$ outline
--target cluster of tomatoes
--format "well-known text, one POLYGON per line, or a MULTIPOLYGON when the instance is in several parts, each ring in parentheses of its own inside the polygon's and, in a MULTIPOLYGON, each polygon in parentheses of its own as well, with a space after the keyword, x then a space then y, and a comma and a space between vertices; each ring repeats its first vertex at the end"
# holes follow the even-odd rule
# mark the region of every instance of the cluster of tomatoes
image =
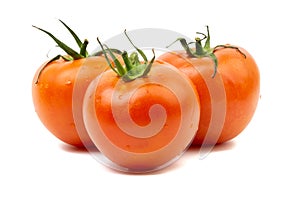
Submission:
POLYGON ((136 51, 130 54, 115 49, 111 49, 99 41, 101 51, 96 54, 89 55, 86 49, 88 40, 81 41, 78 37, 64 22, 60 21, 69 31, 76 41, 80 49, 79 53, 69 47, 50 33, 40 28, 34 27, 49 35, 67 54, 59 55, 43 64, 37 71, 34 77, 32 85, 32 93, 35 110, 43 124, 50 132, 62 141, 73 146, 86 148, 95 147, 113 163, 129 171, 150 171, 166 165, 175 159, 190 145, 213 145, 226 142, 240 134, 250 121, 255 111, 259 99, 260 81, 259 71, 254 59, 246 50, 240 47, 228 45, 221 45, 211 48, 210 43, 209 28, 206 34, 200 33, 204 38, 196 38, 194 43, 187 43, 183 37, 176 40, 182 44, 183 50, 162 53, 158 58, 154 57, 149 61, 141 49, 135 46, 125 32, 128 39, 136 51), (144 61, 138 60, 140 55, 144 61), (189 47, 195 45, 194 49, 189 47))

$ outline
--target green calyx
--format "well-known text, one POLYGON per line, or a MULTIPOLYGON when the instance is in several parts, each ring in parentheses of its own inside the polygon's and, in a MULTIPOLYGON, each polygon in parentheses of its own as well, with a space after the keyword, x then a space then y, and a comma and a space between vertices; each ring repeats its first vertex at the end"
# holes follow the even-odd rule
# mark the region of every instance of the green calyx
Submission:
POLYGON ((67 45, 55 37, 54 35, 47 31, 38 27, 34 26, 33 27, 45 33, 52 38, 61 49, 65 51, 68 56, 59 56, 58 58, 62 57, 66 60, 75 60, 88 57, 88 53, 86 49, 88 44, 88 40, 86 39, 82 42, 73 30, 66 25, 62 20, 59 20, 71 34, 75 40, 80 50, 79 49, 79 53, 71 48, 67 45))
POLYGON ((121 77, 124 82, 129 82, 141 77, 145 77, 149 73, 153 63, 155 59, 155 54, 153 48, 152 50, 153 54, 153 58, 149 61, 143 51, 134 45, 130 38, 128 36, 125 29, 125 31, 124 32, 127 38, 131 44, 132 44, 136 51, 128 55, 127 51, 123 51, 121 54, 122 58, 124 62, 123 66, 120 61, 117 59, 112 50, 106 45, 101 43, 99 39, 97 38, 103 53, 110 67, 117 75, 121 77), (114 63, 114 67, 112 64, 107 54, 111 57, 112 61, 114 63), (142 63, 139 59, 139 55, 143 58, 143 62, 142 63))
POLYGON ((194 58, 210 57, 213 60, 214 64, 214 72, 212 76, 212 78, 214 78, 217 72, 218 65, 218 61, 214 51, 216 51, 220 48, 232 48, 238 50, 246 59, 246 55, 242 52, 236 47, 228 45, 218 45, 212 48, 211 49, 210 42, 210 38, 209 27, 207 26, 206 25, 207 33, 205 34, 201 32, 196 32, 196 34, 198 34, 203 37, 196 37, 194 42, 187 43, 186 39, 184 38, 179 38, 174 41, 174 42, 167 46, 167 48, 174 44, 175 42, 179 41, 189 57, 194 58), (191 48, 188 46, 192 44, 195 44, 195 48, 191 48), (205 39, 204 47, 202 43, 205 39))
POLYGON ((65 61, 69 61, 76 60, 88 57, 89 55, 87 51, 88 40, 86 39, 82 42, 72 29, 67 26, 62 20, 59 20, 71 34, 75 40, 79 48, 79 53, 71 48, 67 45, 58 39, 51 33, 45 30, 38 27, 34 26, 33 27, 45 33, 49 36, 56 42, 57 46, 61 48, 67 54, 66 56, 60 55, 58 55, 48 61, 44 66, 39 72, 37 79, 35 83, 36 84, 38 83, 39 79, 40 76, 45 67, 52 62, 61 58, 65 60, 65 61))

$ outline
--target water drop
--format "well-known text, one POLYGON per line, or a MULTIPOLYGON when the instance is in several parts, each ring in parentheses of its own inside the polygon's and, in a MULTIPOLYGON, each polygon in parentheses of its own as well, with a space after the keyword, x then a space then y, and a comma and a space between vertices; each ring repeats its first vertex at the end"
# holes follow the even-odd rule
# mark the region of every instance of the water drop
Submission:
POLYGON ((70 85, 72 82, 69 80, 65 82, 65 85, 70 85))

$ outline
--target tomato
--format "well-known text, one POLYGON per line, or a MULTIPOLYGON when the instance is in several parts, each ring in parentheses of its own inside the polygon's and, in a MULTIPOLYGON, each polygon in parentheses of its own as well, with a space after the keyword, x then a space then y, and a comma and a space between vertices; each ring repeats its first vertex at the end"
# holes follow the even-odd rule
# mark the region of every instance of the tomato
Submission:
POLYGON ((102 57, 98 56, 96 57, 92 57, 71 61, 66 61, 62 59, 57 60, 50 63, 43 70, 39 77, 37 77, 41 69, 38 70, 33 80, 32 89, 32 94, 35 110, 42 122, 48 130, 65 143, 79 147, 83 147, 83 143, 77 131, 75 124, 73 113, 73 109, 80 109, 82 102, 85 90, 91 80, 92 80, 107 67, 106 60, 102 57), (76 84, 81 85, 80 91, 75 92, 79 95, 75 98, 73 98, 74 88, 76 84), (89 69, 84 78, 83 79, 81 70, 86 67, 89 69), (77 107, 73 108, 73 104, 77 104, 77 107), (36 83, 37 78, 38 78, 38 82, 36 83))
MULTIPOLYGON (((84 115, 84 122, 93 142, 102 154, 106 157, 105 162, 116 169, 132 172, 146 172, 159 169, 168 165, 177 159, 191 143, 197 130, 200 111, 198 95, 195 88, 189 78, 177 69, 167 63, 155 62, 153 58, 149 63, 146 59, 144 63, 138 61, 134 55, 129 58, 125 51, 122 55, 126 67, 124 67, 116 63, 116 67, 103 73, 96 79, 89 86, 84 99, 83 111, 84 115)), ((145 57, 142 52, 143 59, 145 57)))
POLYGON ((82 115, 82 102, 85 91, 88 85, 97 75, 105 70, 108 66, 104 57, 100 56, 88 56, 86 49, 88 43, 87 40, 81 42, 75 33, 64 23, 60 21, 71 33, 80 48, 80 53, 78 53, 60 41, 50 33, 42 29, 37 28, 49 35, 67 54, 66 56, 59 55, 42 65, 37 71, 33 79, 32 86, 32 97, 35 110, 40 120, 51 133, 65 143, 79 147, 83 147, 85 142, 88 146, 90 142, 88 135, 84 126, 82 115))
MULTIPOLYGON (((160 56, 159 59, 169 63, 178 68, 190 78, 196 87, 199 95, 201 107, 201 117, 199 121, 199 128, 193 143, 194 145, 223 143, 234 138, 242 132, 251 120, 256 109, 260 93, 260 76, 258 67, 253 57, 244 49, 240 47, 236 47, 229 45, 221 45, 214 48, 210 48, 209 39, 209 34, 204 36, 208 39, 203 49, 200 38, 196 38, 196 50, 190 49, 184 40, 180 39, 183 45, 187 51, 182 51, 168 52, 160 56), (215 101, 225 102, 225 106, 226 110, 224 114, 225 119, 222 125, 211 121, 212 114, 212 100, 205 79, 214 79, 215 73, 220 76, 223 82, 223 86, 225 91, 225 99, 216 99, 215 101), (217 66, 216 72, 211 74, 212 77, 204 77, 201 72, 217 66), (222 126, 220 134, 207 131, 210 126, 222 126), (197 54, 198 51, 202 53, 197 54)), ((218 83, 215 81, 216 87, 218 83)))

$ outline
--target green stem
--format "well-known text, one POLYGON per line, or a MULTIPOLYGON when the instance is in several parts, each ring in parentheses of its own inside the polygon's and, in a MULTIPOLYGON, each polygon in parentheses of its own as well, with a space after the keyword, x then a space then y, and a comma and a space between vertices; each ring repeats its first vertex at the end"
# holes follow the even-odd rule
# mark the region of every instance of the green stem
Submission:
POLYGON ((132 52, 134 53, 131 53, 129 58, 132 63, 132 65, 138 65, 142 63, 140 62, 139 59, 137 52, 132 52))
POLYGON ((83 44, 79 38, 73 30, 66 25, 63 21, 59 19, 59 20, 68 30, 71 34, 75 40, 79 48, 81 48, 83 44))
MULTIPOLYGON (((105 50, 104 47, 98 37, 97 40, 102 50, 106 60, 112 70, 116 73, 117 73, 118 76, 123 76, 125 72, 125 71, 119 61, 114 55, 108 47, 107 49, 109 50, 105 50), (113 65, 112 67, 112 64, 107 55, 107 51, 109 52, 112 58, 114 63, 116 65, 116 69, 113 65)), ((105 47, 107 47, 106 44, 105 47)))
POLYGON ((154 61, 155 61, 155 53, 153 48, 152 50, 153 56, 150 62, 147 66, 143 74, 143 76, 145 76, 149 73, 154 61))
POLYGON ((195 54, 197 55, 201 55, 205 53, 204 52, 202 45, 201 40, 200 38, 195 38, 196 43, 195 41, 196 50, 195 54))
POLYGON ((205 44, 204 49, 206 49, 208 51, 211 49, 210 44, 210 35, 209 28, 210 27, 206 26, 207 31, 207 35, 205 44))
POLYGON ((210 27, 206 26, 207 32, 207 34, 202 33, 200 32, 196 32, 196 34, 200 34, 205 37, 202 38, 202 39, 198 37, 195 38, 195 42, 192 42, 187 44, 186 39, 182 38, 179 38, 169 45, 168 47, 174 44, 175 42, 180 41, 180 42, 182 46, 185 50, 189 57, 196 58, 208 57, 212 59, 214 63, 214 72, 212 76, 212 78, 214 78, 217 72, 218 65, 218 61, 216 56, 214 53, 220 48, 231 48, 235 49, 239 52, 246 58, 246 55, 237 47, 232 46, 228 45, 218 45, 213 48, 211 48, 210 43, 210 35, 209 28, 210 27), (195 51, 192 51, 189 45, 195 43, 195 51), (202 40, 206 40, 203 48, 202 44, 202 40))
POLYGON ((194 53, 189 46, 189 44, 194 43, 196 42, 193 42, 187 43, 185 38, 177 38, 176 40, 167 46, 165 47, 168 48, 174 44, 175 43, 179 41, 184 49, 188 55, 188 56, 193 57, 194 57, 194 53))
POLYGON ((145 76, 149 73, 155 59, 155 56, 153 48, 152 51, 154 55, 150 62, 148 62, 148 60, 146 56, 142 50, 135 46, 126 33, 126 29, 125 31, 125 35, 136 50, 137 51, 132 53, 129 57, 127 52, 123 50, 122 57, 124 62, 124 66, 121 65, 119 60, 115 57, 110 49, 104 44, 103 46, 102 44, 98 38, 97 39, 104 54, 105 58, 112 70, 120 76, 124 82, 127 82, 132 81, 138 78, 141 78, 145 76), (111 64, 109 58, 108 60, 107 51, 113 59, 116 66, 116 68, 114 68, 111 64), (138 53, 143 57, 144 61, 145 62, 140 62, 138 57, 138 53))
POLYGON ((216 75, 218 66, 218 61, 216 55, 213 53, 209 54, 208 57, 209 57, 213 60, 214 66, 214 71, 212 77, 213 79, 216 75))
POLYGON ((117 69, 121 77, 122 76, 126 73, 126 72, 121 63, 120 62, 113 53, 108 46, 104 44, 104 45, 113 61, 116 66, 117 69))
POLYGON ((122 57, 124 61, 125 65, 127 71, 129 71, 133 68, 133 64, 130 60, 128 56, 128 55, 127 51, 125 51, 122 53, 122 57))
POLYGON ((83 44, 81 46, 80 51, 80 55, 85 56, 83 57, 88 57, 88 53, 86 49, 88 44, 88 41, 89 40, 85 39, 83 44))
POLYGON ((67 29, 71 34, 75 40, 80 49, 80 53, 77 52, 64 43, 58 39, 51 33, 45 30, 38 27, 34 26, 33 27, 45 33, 52 38, 61 49, 66 52, 67 56, 58 55, 53 58, 42 67, 38 75, 37 79, 35 83, 37 84, 40 76, 45 67, 46 67, 52 62, 61 58, 62 58, 67 61, 75 60, 85 58, 89 56, 87 51, 86 49, 88 44, 88 40, 84 40, 83 44, 77 35, 76 35, 74 31, 70 28, 61 20, 59 20, 67 29))
POLYGON ((137 47, 136 47, 129 37, 126 31, 126 28, 124 31, 125 35, 129 41, 132 45, 143 58, 145 62, 148 62, 146 55, 144 54, 142 50, 141 50, 137 47))
POLYGON ((60 48, 64 50, 67 54, 73 58, 74 60, 83 58, 84 56, 81 55, 71 48, 55 37, 54 35, 47 31, 38 27, 34 26, 32 27, 34 27, 50 36, 57 44, 60 48))

